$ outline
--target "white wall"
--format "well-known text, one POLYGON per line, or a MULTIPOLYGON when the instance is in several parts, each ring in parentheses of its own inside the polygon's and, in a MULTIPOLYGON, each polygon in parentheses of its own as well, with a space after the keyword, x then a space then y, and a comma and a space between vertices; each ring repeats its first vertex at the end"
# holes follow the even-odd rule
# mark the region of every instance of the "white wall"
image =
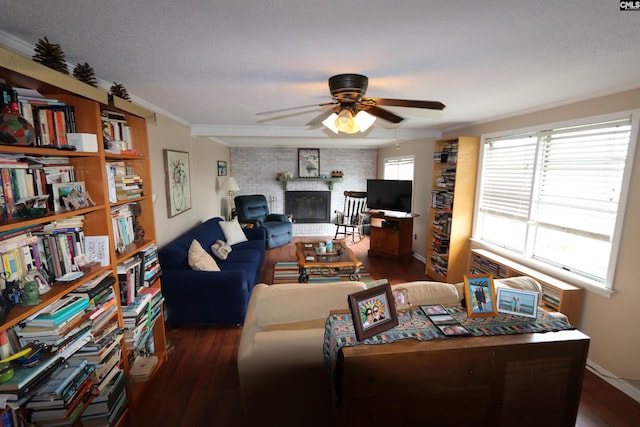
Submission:
POLYGON ((405 155, 415 155, 414 172, 413 197, 413 213, 420 215, 414 219, 413 231, 414 235, 413 244, 414 257, 426 263, 427 250, 427 240, 431 194, 431 187, 433 163, 434 139, 425 139, 406 142, 395 146, 389 146, 378 149, 378 176, 383 179, 384 171, 384 159, 405 155))
POLYGON ((161 115, 157 115, 157 124, 149 123, 148 128, 153 191, 155 198, 154 208, 157 240, 160 247, 199 223, 213 217, 224 215, 221 209, 227 199, 224 191, 219 189, 217 174, 217 160, 224 160, 229 162, 229 151, 227 147, 207 138, 192 138, 188 126, 179 123, 161 115), (188 152, 190 163, 190 179, 192 208, 171 218, 168 217, 163 150, 168 149, 188 152))
MULTIPOLYGON (((620 251, 614 285, 615 294, 610 298, 588 291, 586 293, 582 318, 579 329, 591 337, 589 356, 590 362, 609 373, 622 378, 640 380, 640 317, 638 308, 640 303, 640 282, 638 278, 638 247, 640 240, 640 150, 636 149, 632 176, 620 251)), ((619 94, 607 96, 550 109, 457 130, 444 135, 445 138, 467 135, 476 135, 568 120, 640 108, 640 88, 619 94)), ((613 384, 640 401, 640 385, 620 380, 611 380, 613 384)))

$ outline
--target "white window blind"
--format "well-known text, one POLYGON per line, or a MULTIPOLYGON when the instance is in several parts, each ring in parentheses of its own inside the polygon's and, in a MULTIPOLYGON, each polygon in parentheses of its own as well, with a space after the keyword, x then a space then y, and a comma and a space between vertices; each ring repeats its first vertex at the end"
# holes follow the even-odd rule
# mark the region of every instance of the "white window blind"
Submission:
POLYGON ((474 231, 474 238, 500 247, 523 259, 532 259, 562 270, 571 272, 608 286, 615 254, 614 247, 618 224, 624 177, 632 131, 631 117, 595 123, 487 138, 483 140, 479 192, 474 231))
POLYGON ((403 157, 385 158, 384 163, 384 179, 403 180, 413 180, 414 172, 414 166, 415 160, 414 156, 401 156, 403 157))

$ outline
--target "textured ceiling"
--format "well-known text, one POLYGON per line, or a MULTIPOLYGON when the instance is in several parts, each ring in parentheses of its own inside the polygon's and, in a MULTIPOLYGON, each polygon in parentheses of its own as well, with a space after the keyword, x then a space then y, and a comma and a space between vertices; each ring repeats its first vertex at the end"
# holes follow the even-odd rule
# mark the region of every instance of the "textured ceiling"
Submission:
POLYGON ((456 1, 428 0, 365 1, 189 0, 97 0, 0 0, 0 43, 30 55, 38 39, 45 36, 62 47, 70 64, 89 62, 104 83, 121 82, 135 100, 143 100, 151 108, 192 126, 192 134, 211 136, 230 146, 378 146, 420 136, 438 136, 445 130, 605 94, 640 87, 640 11, 620 11, 618 0, 456 1), (368 96, 442 101, 447 107, 442 112, 407 108, 388 108, 406 119, 397 126, 378 119, 372 130, 361 136, 338 137, 320 128, 310 130, 304 125, 322 111, 317 107, 264 116, 254 113, 330 101, 327 78, 337 73, 359 73, 369 76, 368 96))

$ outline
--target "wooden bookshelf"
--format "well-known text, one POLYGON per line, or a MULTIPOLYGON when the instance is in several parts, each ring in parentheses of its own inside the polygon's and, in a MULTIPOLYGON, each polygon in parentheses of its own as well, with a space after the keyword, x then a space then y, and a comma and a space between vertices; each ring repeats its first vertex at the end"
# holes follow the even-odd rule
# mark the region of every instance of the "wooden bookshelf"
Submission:
MULTIPOLYGON (((147 129, 147 121, 155 121, 155 113, 130 102, 115 98, 109 94, 73 78, 46 67, 10 50, 0 48, 0 80, 14 87, 33 89, 48 97, 56 99, 74 107, 77 132, 98 134, 98 152, 83 152, 51 149, 34 146, 24 147, 0 145, 0 153, 20 153, 37 156, 67 156, 74 167, 77 181, 84 181, 87 190, 97 205, 72 211, 49 212, 44 216, 39 218, 0 220, 0 233, 28 226, 48 223, 80 214, 85 216, 83 228, 85 235, 110 235, 110 265, 96 268, 73 283, 54 283, 49 292, 41 296, 41 302, 38 306, 13 308, 1 326, 0 331, 5 331, 23 321, 44 307, 72 291, 84 283, 110 270, 116 281, 113 287, 118 303, 120 291, 117 279, 117 265, 140 252, 156 242, 155 220, 152 197, 152 186, 147 129), (133 200, 141 205, 140 225, 144 228, 144 241, 133 243, 117 254, 113 240, 114 233, 111 216, 111 207, 125 202, 110 204, 105 162, 118 160, 130 165, 143 180, 144 197, 133 200), (104 153, 100 112, 104 109, 118 111, 124 114, 131 129, 133 147, 140 155, 119 155, 104 153)), ((128 378, 127 393, 130 411, 144 393, 144 383, 134 383, 129 376, 131 351, 126 349, 123 342, 121 363, 128 378)), ((167 359, 167 351, 163 310, 154 323, 152 333, 155 343, 154 355, 158 357, 157 371, 167 359)), ((122 307, 118 304, 118 323, 123 326, 122 307)), ((160 288, 160 278, 151 285, 160 288)))
POLYGON ((543 294, 539 305, 550 311, 557 311, 566 315, 572 325, 579 326, 584 296, 584 289, 567 283, 484 249, 472 249, 470 252, 468 274, 491 274, 495 278, 502 278, 520 276, 528 276, 534 278, 541 284, 543 294))
POLYGON ((460 137, 456 139, 435 141, 432 180, 432 196, 429 220, 426 254, 426 274, 436 281, 452 283, 461 282, 466 271, 469 248, 469 240, 471 233, 479 151, 479 137, 460 137))

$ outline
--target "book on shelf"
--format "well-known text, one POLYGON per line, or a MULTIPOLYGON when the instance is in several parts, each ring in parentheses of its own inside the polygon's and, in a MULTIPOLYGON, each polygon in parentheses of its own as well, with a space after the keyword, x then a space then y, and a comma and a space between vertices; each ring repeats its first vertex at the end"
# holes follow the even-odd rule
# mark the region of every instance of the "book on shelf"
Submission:
POLYGON ((85 283, 70 293, 72 294, 86 297, 90 301, 99 294, 105 290, 111 288, 115 282, 115 278, 111 275, 111 271, 109 271, 104 273, 98 277, 92 280, 85 283))
POLYGON ((96 395, 83 413, 83 417, 88 416, 102 414, 108 414, 113 409, 120 398, 121 394, 125 392, 126 377, 123 371, 119 369, 114 370, 115 374, 110 380, 108 384, 96 395))
POLYGON ((32 319, 28 323, 29 325, 36 326, 58 326, 63 322, 82 312, 89 307, 89 301, 81 296, 68 294, 44 308, 32 319))
POLYGON ((14 376, 6 382, 0 384, 0 394, 6 394, 15 393, 19 398, 21 393, 24 395, 29 391, 31 387, 49 377, 56 368, 65 362, 63 357, 52 356, 33 366, 29 367, 21 367, 14 369, 14 376))
POLYGON ((26 406, 27 408, 38 407, 45 407, 52 406, 51 402, 57 399, 64 403, 63 398, 63 393, 78 375, 84 370, 88 363, 86 360, 84 362, 76 366, 71 366, 67 364, 63 364, 54 371, 46 383, 40 388, 38 392, 30 401, 26 406))
POLYGON ((115 405, 108 414, 83 415, 81 419, 83 427, 110 427, 116 425, 122 415, 127 407, 128 403, 126 392, 125 393, 121 393, 115 405))

